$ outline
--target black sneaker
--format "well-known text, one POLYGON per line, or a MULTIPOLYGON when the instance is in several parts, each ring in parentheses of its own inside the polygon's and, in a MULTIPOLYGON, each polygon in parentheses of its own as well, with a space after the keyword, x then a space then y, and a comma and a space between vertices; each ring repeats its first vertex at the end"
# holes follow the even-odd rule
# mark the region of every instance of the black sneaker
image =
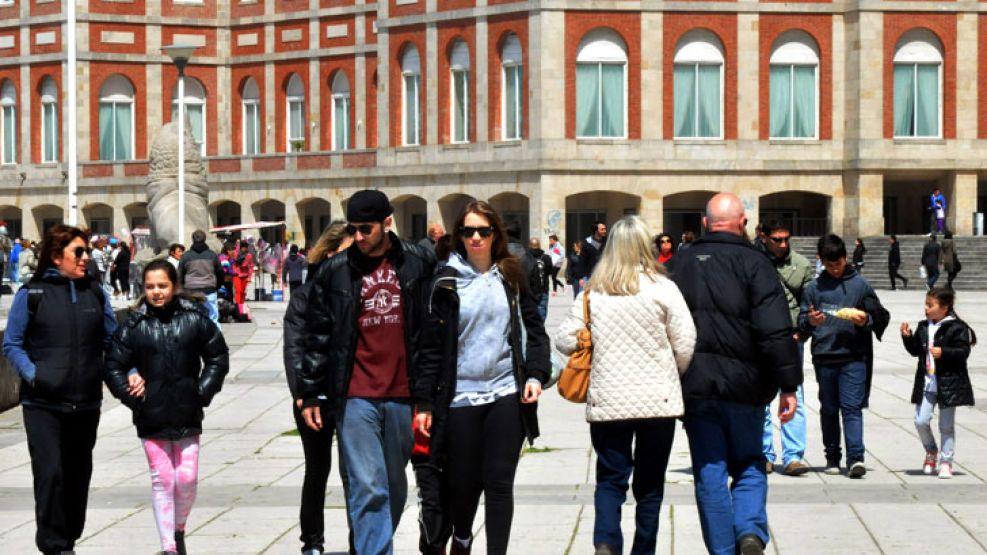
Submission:
POLYGON ((856 461, 849 466, 848 472, 848 476, 854 479, 858 479, 862 477, 866 474, 867 470, 863 462, 864 461, 856 461))
POLYGON ((176 544, 176 551, 178 555, 186 555, 185 534, 185 530, 176 530, 174 536, 176 544))
POLYGON ((826 466, 823 472, 828 475, 836 475, 840 474, 840 459, 827 459, 826 466))
POLYGON ((756 534, 748 534, 741 537, 738 542, 738 551, 740 555, 763 555, 765 546, 761 539, 756 534))

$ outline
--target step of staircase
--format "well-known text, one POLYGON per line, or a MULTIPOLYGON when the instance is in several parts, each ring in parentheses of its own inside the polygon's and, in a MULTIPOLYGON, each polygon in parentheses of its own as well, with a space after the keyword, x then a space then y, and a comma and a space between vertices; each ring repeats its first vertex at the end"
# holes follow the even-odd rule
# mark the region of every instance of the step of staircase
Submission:
MULTIPOLYGON (((958 257, 962 265, 962 270, 953 282, 954 290, 987 290, 987 237, 953 237, 958 257)), ((887 260, 889 245, 887 236, 863 237, 864 244, 867 248, 864 258, 863 276, 877 289, 890 289, 890 280, 887 269, 887 260)), ((910 287, 924 287, 924 281, 918 276, 922 250, 929 238, 923 234, 916 236, 898 236, 901 258, 900 274, 908 278, 910 287)), ((792 247, 811 261, 815 260, 818 237, 792 237, 792 247)), ((853 245, 852 240, 847 240, 848 258, 852 259, 853 245)), ((946 286, 946 274, 942 272, 936 285, 946 286)))

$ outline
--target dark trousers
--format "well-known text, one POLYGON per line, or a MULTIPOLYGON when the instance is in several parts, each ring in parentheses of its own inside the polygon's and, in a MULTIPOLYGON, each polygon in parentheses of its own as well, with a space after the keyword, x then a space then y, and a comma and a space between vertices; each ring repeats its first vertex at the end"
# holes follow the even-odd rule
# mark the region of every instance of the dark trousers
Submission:
MULTIPOLYGON (((293 412, 298 432, 302 442, 305 460, 305 471, 303 483, 299 519, 301 531, 300 540, 303 544, 303 551, 315 548, 324 549, 324 512, 326 487, 331 467, 331 448, 335 425, 334 419, 329 417, 325 405, 321 406, 324 424, 322 430, 316 431, 307 426, 297 406, 293 404, 293 412)), ((340 458, 339 469, 344 489, 347 485, 347 476, 340 458)), ((352 553, 352 534, 350 534, 350 544, 352 553)))
POLYGON ((303 282, 301 281, 289 281, 289 292, 293 294, 295 290, 303 284, 303 282))
POLYGON ((927 276, 927 287, 930 291, 934 286, 939 277, 940 273, 938 265, 934 265, 930 266, 926 266, 927 276))
POLYGON ((901 279, 905 287, 907 287, 908 279, 904 276, 899 273, 899 266, 895 265, 889 265, 888 268, 889 277, 891 285, 892 290, 896 289, 896 279, 901 279))
POLYGON ((958 274, 960 272, 956 271, 952 271, 954 272, 948 272, 947 275, 947 285, 949 289, 953 289, 953 282, 958 274))
POLYGON ((82 534, 85 522, 90 481, 92 473, 92 452, 95 444, 100 414, 99 409, 76 412, 64 412, 23 405, 23 417, 30 455, 33 475, 37 532, 35 541, 39 550, 46 554, 73 550, 76 541, 82 534))
POLYGON ((664 418, 594 423, 590 424, 591 440, 597 456, 596 472, 594 545, 608 544, 617 553, 623 553, 623 537, 621 531, 621 509, 626 499, 629 481, 633 471, 633 494, 636 502, 635 515, 635 533, 630 553, 634 555, 655 554, 659 514, 663 498, 665 475, 674 436, 675 418, 664 418))
POLYGON ((448 500, 448 489, 441 469, 426 456, 412 455, 412 462, 418 491, 419 505, 419 551, 424 555, 439 555, 445 552, 445 548, 451 534, 448 500))
POLYGON ((490 404, 450 409, 447 423, 448 467, 448 479, 452 520, 455 536, 464 539, 471 537, 474 518, 477 510, 480 494, 484 493, 487 548, 488 555, 506 554, 513 516, 513 485, 523 439, 523 433, 519 401, 515 395, 510 395, 490 404))
POLYGON ((559 273, 561 268, 553 266, 551 271, 552 289, 553 293, 557 292, 558 287, 564 289, 565 285, 558 278, 559 273))
POLYGON ((819 388, 820 420, 827 465, 839 463, 842 457, 841 442, 841 416, 846 447, 846 461, 848 467, 857 462, 863 462, 865 451, 863 435, 863 418, 862 407, 866 391, 866 365, 863 361, 828 364, 815 364, 815 372, 819 388))

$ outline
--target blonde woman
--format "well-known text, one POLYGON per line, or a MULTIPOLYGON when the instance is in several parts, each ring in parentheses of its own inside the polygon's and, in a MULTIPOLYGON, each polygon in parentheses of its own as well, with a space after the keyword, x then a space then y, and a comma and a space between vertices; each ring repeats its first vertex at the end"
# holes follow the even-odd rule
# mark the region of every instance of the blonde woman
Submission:
MULTIPOLYGON (((677 286, 665 276, 664 267, 657 263, 657 254, 647 225, 640 217, 628 216, 617 222, 610 231, 607 243, 583 295, 589 294, 592 336, 594 348, 586 413, 594 449, 597 453, 594 542, 597 555, 622 554, 621 507, 625 500, 629 477, 633 474, 633 491, 636 502, 636 530, 630 554, 655 554, 659 514, 663 496, 665 473, 674 436, 675 418, 682 415, 684 410, 680 378, 691 361, 696 339, 696 331, 690 312, 677 286)), ((582 296, 576 298, 555 339, 556 348, 566 356, 576 348, 576 334, 584 326, 582 296)))

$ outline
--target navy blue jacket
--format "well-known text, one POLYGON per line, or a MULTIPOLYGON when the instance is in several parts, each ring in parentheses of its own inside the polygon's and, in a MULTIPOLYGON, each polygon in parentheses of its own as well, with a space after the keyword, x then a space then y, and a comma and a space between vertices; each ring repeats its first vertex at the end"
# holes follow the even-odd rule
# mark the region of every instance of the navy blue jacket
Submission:
POLYGON ((887 324, 888 313, 880 303, 874 290, 865 278, 848 265, 840 278, 835 278, 825 271, 807 287, 802 299, 798 321, 799 332, 804 337, 812 337, 811 349, 814 363, 865 361, 871 349, 871 331, 879 335, 883 332, 883 327, 875 326, 875 322, 887 324), (847 307, 861 309, 868 313, 868 324, 858 327, 850 321, 837 318, 829 313, 847 307), (808 314, 810 306, 827 313, 826 320, 822 325, 814 327, 809 323, 808 314))

